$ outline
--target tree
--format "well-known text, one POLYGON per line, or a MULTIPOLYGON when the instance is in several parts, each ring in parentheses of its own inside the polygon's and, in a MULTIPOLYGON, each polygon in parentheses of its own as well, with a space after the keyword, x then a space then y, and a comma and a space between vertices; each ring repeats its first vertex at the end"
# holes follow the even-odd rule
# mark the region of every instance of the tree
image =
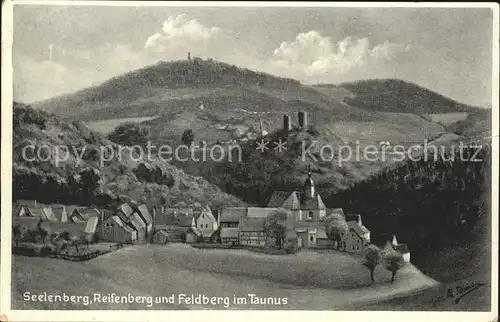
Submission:
POLYGON ((376 245, 370 244, 365 250, 362 265, 366 267, 370 270, 370 278, 372 282, 375 282, 374 275, 374 271, 376 267, 380 262, 381 258, 380 254, 380 250, 376 245))
POLYGON ((45 228, 43 228, 40 221, 37 226, 37 233, 40 238, 42 243, 45 244, 46 237, 47 237, 49 233, 48 232, 45 228))
POLYGON ((284 210, 278 210, 266 217, 264 225, 264 231, 266 235, 270 238, 274 239, 279 250, 283 247, 286 231, 286 221, 289 214, 284 210))
POLYGON ((190 129, 188 129, 184 131, 182 135, 181 140, 185 145, 190 146, 191 146, 192 142, 194 142, 194 134, 192 130, 190 129))
POLYGON ((15 245, 16 248, 19 247, 19 243, 22 237, 22 231, 20 226, 19 225, 15 225, 11 228, 13 229, 12 234, 12 235, 15 245))
POLYGON ((397 271, 404 266, 404 260, 402 255, 398 252, 394 250, 393 250, 389 252, 383 257, 384 263, 385 268, 392 273, 391 280, 391 285, 394 282, 397 271))
POLYGON ((75 247, 76 253, 79 254, 79 247, 78 247, 81 241, 79 237, 73 236, 70 240, 71 245, 75 247))
POLYGON ((117 126, 108 136, 110 140, 118 144, 126 146, 135 146, 133 145, 145 146, 149 138, 149 128, 142 125, 138 123, 131 122, 127 122, 117 126))
POLYGON ((347 235, 348 231, 348 226, 346 221, 343 215, 339 214, 331 214, 325 218, 325 228, 327 237, 334 242, 337 246, 337 250, 340 250, 342 245, 343 250, 345 250, 345 242, 343 242, 343 236, 347 235))
POLYGON ((59 237, 59 234, 57 232, 53 232, 49 235, 49 239, 52 244, 55 245, 59 237))

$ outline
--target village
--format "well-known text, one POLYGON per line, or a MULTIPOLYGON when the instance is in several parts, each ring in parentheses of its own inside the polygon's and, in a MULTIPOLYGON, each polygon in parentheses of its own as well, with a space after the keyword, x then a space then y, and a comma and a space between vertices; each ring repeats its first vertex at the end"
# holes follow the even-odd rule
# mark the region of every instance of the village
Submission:
MULTIPOLYGON (((72 205, 50 204, 42 204, 32 200, 19 200, 13 204, 13 241, 16 248, 22 242, 43 245, 56 245, 55 250, 47 250, 53 254, 68 253, 69 246, 73 246, 76 253, 72 258, 81 258, 89 249, 89 245, 94 245, 93 249, 103 249, 95 245, 107 245, 109 251, 129 244, 146 243, 158 244, 185 243, 201 248, 244 248, 252 250, 265 249, 285 249, 293 252, 303 249, 333 249, 361 255, 371 243, 370 231, 363 223, 360 215, 352 214, 345 214, 342 208, 327 208, 316 189, 311 170, 310 164, 307 177, 303 184, 294 191, 276 191, 272 194, 265 207, 231 207, 216 209, 215 214, 207 204, 196 209, 190 208, 170 208, 163 205, 148 205, 135 202, 124 203, 116 208, 102 209, 72 205), (331 232, 329 227, 331 220, 343 222, 340 226, 345 228, 331 232)), ((401 254, 405 262, 410 262, 410 253, 406 244, 399 244, 395 236, 386 240, 385 251, 396 251, 401 254)), ((298 116, 298 128, 307 128, 307 112, 299 111, 298 116)), ((283 115, 283 129, 287 132, 292 129, 291 118, 287 115, 283 115)), ((103 252, 95 251, 96 257, 103 252)))

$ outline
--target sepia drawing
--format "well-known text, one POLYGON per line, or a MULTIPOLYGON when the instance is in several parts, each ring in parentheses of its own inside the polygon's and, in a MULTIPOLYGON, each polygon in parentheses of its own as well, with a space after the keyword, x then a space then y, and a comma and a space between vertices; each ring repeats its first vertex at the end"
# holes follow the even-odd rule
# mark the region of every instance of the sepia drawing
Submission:
POLYGON ((2 187, 12 186, 11 214, 2 211, 2 225, 9 224, 10 302, 11 310, 258 310, 383 311, 461 311, 490 312, 496 308, 493 259, 498 209, 492 206, 498 151, 495 92, 495 12, 494 7, 398 7, 259 5, 252 6, 136 4, 15 4, 12 19, 12 141, 11 171, 13 178, 2 178, 2 187))

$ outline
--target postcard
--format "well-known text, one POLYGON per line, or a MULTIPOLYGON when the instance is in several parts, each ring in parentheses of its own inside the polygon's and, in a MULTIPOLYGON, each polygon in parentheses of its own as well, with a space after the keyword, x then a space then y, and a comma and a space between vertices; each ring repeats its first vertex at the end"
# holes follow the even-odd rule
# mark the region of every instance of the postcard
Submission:
POLYGON ((499 8, 497 3, 384 3, 78 1, 4 1, 2 19, 1 321, 119 321, 323 320, 494 321, 498 313, 498 64, 499 8))

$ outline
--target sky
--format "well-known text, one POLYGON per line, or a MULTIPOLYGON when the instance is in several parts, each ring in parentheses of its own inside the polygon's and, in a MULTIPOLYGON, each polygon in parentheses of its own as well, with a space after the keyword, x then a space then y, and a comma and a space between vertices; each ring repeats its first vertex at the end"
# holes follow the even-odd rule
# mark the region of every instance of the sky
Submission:
POLYGON ((186 59, 188 51, 194 57, 211 58, 244 67, 298 80, 304 83, 339 83, 371 78, 397 78, 413 82, 464 103, 486 107, 491 106, 493 12, 487 8, 348 8, 334 7, 310 8, 261 7, 133 7, 14 5, 13 61, 14 75, 14 99, 28 103, 67 93, 98 84, 110 78, 161 61, 186 59))

